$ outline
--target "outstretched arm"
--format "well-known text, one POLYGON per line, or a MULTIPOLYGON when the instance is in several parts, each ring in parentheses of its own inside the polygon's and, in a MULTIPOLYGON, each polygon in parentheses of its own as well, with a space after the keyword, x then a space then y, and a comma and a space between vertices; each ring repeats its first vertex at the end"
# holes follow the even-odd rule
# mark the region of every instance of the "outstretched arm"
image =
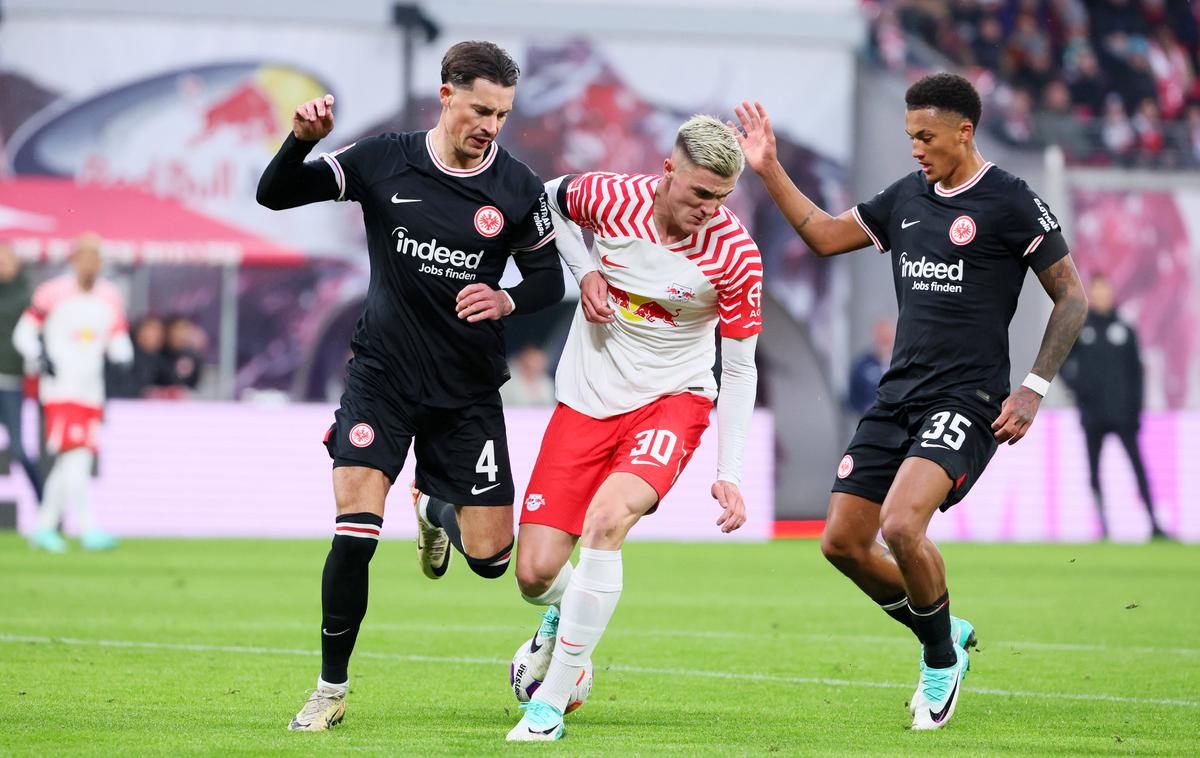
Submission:
POLYGON ((1038 279, 1054 303, 1037 357, 1030 375, 1022 385, 1005 400, 1000 416, 992 423, 995 439, 1001 443, 1015 444, 1026 434, 1036 415, 1044 392, 1066 359, 1086 318, 1088 305, 1082 284, 1071 258, 1068 254, 1038 274, 1038 279))
POLYGON ((819 256, 830 256, 862 248, 872 244, 867 234, 858 224, 850 210, 835 217, 820 208, 799 190, 778 161, 775 138, 769 119, 761 103, 756 102, 753 107, 746 101, 734 109, 741 125, 740 130, 730 122, 729 126, 741 146, 747 162, 761 178, 777 206, 811 250, 819 256))
POLYGON ((273 210, 282 210, 320 201, 337 199, 341 193, 332 169, 322 161, 305 162, 305 158, 320 139, 328 135, 333 129, 333 95, 328 95, 306 102, 297 108, 293 117, 293 129, 260 178, 257 193, 257 203, 273 210))

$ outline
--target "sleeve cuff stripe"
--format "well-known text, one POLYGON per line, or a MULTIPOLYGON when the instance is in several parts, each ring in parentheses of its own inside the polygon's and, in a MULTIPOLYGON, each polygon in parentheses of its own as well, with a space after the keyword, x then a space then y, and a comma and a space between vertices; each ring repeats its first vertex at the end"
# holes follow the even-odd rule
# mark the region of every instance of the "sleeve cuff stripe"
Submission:
POLYGON ((885 252, 884 248, 878 239, 864 221, 861 216, 857 206, 852 209, 852 216, 861 228, 864 230, 875 246, 881 253, 885 252))
POLYGON ((516 247, 512 248, 512 252, 530 252, 541 248, 547 244, 555 238, 556 232, 552 229, 548 234, 535 244, 525 247, 516 247))
POLYGON ((328 153, 321 153, 320 156, 330 166, 334 173, 339 189, 339 195, 337 200, 341 201, 345 199, 345 193, 346 185, 344 172, 337 159, 332 155, 328 153))
POLYGON ((1043 234, 1036 237, 1025 250, 1022 257, 1028 256, 1036 250, 1044 240, 1045 235, 1043 234))

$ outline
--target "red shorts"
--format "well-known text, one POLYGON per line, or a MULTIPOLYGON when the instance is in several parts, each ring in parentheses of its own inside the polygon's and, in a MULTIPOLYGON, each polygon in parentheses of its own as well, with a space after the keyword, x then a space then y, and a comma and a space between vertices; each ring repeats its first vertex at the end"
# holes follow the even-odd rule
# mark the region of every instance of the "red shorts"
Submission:
POLYGON ((57 454, 80 448, 87 448, 96 453, 97 447, 97 434, 102 415, 100 408, 66 402, 61 403, 53 402, 45 404, 43 409, 46 432, 46 445, 49 453, 57 454))
POLYGON ((631 472, 652 486, 661 500, 671 488, 691 457, 709 423, 712 401, 699 395, 684 393, 661 398, 641 408, 607 419, 595 419, 559 403, 547 427, 522 507, 520 522, 550 526, 580 536, 586 511, 597 490, 611 473, 631 472))

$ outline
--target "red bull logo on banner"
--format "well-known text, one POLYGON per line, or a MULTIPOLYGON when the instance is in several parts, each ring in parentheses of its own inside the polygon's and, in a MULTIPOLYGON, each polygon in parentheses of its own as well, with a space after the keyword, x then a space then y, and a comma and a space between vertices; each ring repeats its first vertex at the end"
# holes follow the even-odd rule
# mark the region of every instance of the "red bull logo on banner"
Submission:
POLYGON ((675 319, 683 309, 677 309, 672 312, 653 299, 631 294, 610 284, 608 288, 613 305, 624 320, 634 323, 642 322, 653 323, 659 322, 674 327, 679 326, 675 319))

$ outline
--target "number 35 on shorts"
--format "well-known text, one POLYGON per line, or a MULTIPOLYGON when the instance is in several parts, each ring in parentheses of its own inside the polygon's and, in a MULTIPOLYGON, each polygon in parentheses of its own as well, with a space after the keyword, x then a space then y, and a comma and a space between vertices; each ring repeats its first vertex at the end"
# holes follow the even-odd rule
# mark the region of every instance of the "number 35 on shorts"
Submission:
POLYGON ((630 462, 636 465, 668 465, 678 441, 675 433, 666 429, 647 429, 636 434, 635 439, 638 444, 629 452, 630 462))
POLYGON ((972 421, 963 415, 946 411, 941 411, 931 415, 927 424, 928 428, 920 435, 920 446, 928 448, 939 448, 959 451, 967 438, 967 430, 973 426, 972 421))

